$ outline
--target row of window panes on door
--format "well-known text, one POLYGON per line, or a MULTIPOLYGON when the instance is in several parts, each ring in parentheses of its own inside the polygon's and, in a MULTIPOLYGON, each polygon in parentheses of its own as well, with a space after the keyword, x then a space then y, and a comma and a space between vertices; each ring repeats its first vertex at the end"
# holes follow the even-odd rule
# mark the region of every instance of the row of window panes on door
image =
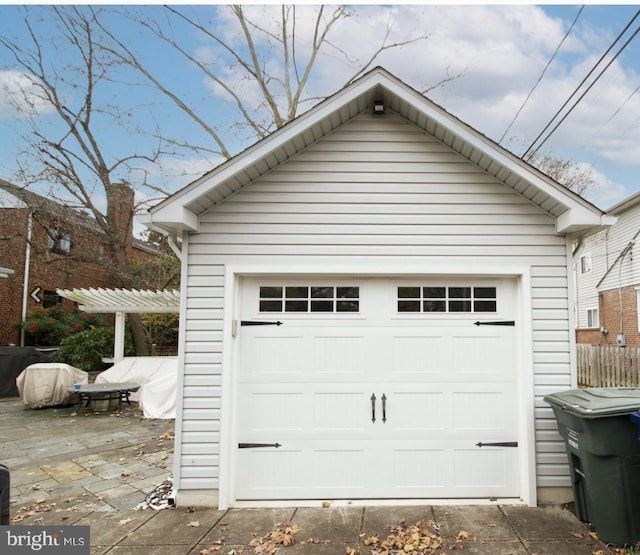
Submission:
POLYGON ((270 287, 260 287, 260 312, 358 312, 360 307, 359 294, 359 287, 305 286, 274 286, 270 287))
MULTIPOLYGON (((360 307, 359 287, 349 286, 342 287, 324 286, 264 286, 260 288, 259 312, 358 312, 360 307)), ((452 287, 440 286, 434 287, 404 286, 397 288, 397 309, 399 313, 414 312, 496 312, 497 307, 496 287, 452 287)))

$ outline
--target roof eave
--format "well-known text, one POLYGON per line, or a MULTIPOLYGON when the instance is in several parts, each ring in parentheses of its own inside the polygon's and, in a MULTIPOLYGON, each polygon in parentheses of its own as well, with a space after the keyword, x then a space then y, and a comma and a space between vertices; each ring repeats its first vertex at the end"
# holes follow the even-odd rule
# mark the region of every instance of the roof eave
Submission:
POLYGON ((582 208, 576 207, 566 211, 556 218, 556 233, 561 234, 579 236, 593 233, 609 227, 616 223, 617 217, 602 213, 600 215, 595 212, 582 208))

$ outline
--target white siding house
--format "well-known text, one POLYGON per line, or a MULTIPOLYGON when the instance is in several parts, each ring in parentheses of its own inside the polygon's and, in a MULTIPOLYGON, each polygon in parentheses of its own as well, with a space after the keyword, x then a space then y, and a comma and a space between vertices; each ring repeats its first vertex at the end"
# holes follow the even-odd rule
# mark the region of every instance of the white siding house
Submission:
POLYGON ((640 325, 638 308, 640 284, 640 260, 635 255, 640 237, 640 194, 636 194, 609 209, 607 213, 618 219, 614 225, 578 241, 575 253, 574 269, 576 282, 576 317, 578 342, 605 345, 616 345, 622 341, 627 346, 640 347, 640 325))
POLYGON ((174 477, 178 504, 236 505, 330 500, 431 499, 536 501, 571 490, 565 451, 550 407, 542 401, 544 395, 576 385, 571 241, 609 222, 601 211, 521 161, 381 69, 375 70, 150 210, 147 222, 181 245, 182 272, 178 407, 174 477))

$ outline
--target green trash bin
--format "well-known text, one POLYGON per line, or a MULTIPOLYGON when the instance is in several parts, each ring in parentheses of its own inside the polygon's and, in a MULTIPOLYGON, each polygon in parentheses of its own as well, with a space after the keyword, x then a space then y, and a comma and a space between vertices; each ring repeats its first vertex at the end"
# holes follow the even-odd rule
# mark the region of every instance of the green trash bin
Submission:
POLYGON ((569 390, 545 396, 543 400, 553 407, 560 433, 565 440, 572 480, 577 516, 583 521, 593 523, 601 540, 616 545, 632 545, 640 540, 640 444, 637 427, 629 416, 640 408, 640 388, 594 388, 569 390))

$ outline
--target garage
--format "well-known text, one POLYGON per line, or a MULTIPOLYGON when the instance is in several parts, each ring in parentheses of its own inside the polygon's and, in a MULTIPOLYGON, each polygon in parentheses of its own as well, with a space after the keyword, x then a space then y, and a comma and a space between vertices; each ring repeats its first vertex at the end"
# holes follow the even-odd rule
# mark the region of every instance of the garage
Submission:
POLYGON ((484 502, 488 499, 531 504, 570 501, 572 488, 565 449, 551 408, 542 401, 545 395, 576 386, 572 268, 574 247, 585 236, 611 224, 612 218, 378 67, 189 185, 150 210, 146 224, 166 235, 182 263, 174 483, 178 505, 230 507, 239 504, 263 506, 270 503, 314 504, 322 500, 484 502))
POLYGON ((519 497, 517 355, 514 315, 514 282, 507 279, 438 278, 410 279, 338 279, 311 277, 303 279, 247 279, 243 281, 238 375, 236 496, 238 500, 275 499, 467 498, 519 497))

